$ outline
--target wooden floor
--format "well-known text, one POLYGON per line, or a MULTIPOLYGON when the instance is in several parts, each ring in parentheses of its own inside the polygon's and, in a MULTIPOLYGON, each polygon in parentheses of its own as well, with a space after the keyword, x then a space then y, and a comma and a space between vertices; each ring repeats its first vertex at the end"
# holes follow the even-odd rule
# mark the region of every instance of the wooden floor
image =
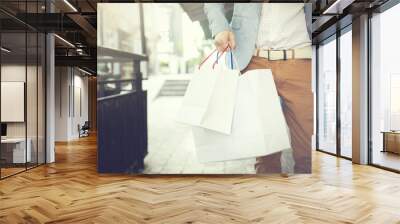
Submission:
POLYGON ((57 144, 56 164, 43 166, 0 181, 0 223, 158 223, 308 223, 400 223, 400 175, 372 167, 353 165, 348 161, 318 152, 313 153, 313 175, 297 175, 287 178, 276 175, 258 177, 250 176, 155 176, 99 175, 96 171, 96 139, 91 137, 69 144, 57 144))
POLYGON ((393 153, 389 152, 383 152, 376 150, 375 149, 373 156, 373 163, 379 165, 393 169, 398 170, 400 170, 400 155, 398 154, 393 153))
POLYGON ((1 169, 1 173, 2 177, 1 175, 2 179, 4 177, 10 176, 17 173, 22 172, 26 170, 25 167, 21 168, 22 167, 18 167, 16 168, 0 168, 1 169))

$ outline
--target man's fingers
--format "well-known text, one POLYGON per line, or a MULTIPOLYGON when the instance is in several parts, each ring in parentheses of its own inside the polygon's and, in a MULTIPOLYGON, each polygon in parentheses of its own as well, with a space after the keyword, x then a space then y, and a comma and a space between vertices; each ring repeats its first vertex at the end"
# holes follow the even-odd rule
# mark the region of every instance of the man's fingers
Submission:
POLYGON ((222 31, 215 36, 215 40, 214 43, 216 47, 219 52, 223 52, 228 46, 228 45, 233 49, 237 48, 236 47, 236 44, 235 37, 234 33, 230 31, 222 31))
POLYGON ((229 44, 232 49, 235 49, 236 48, 236 44, 234 40, 233 41, 229 41, 229 44))
POLYGON ((229 43, 231 48, 234 49, 236 48, 236 45, 235 36, 233 32, 230 32, 229 39, 229 43))
POLYGON ((223 52, 226 47, 227 47, 228 43, 229 42, 215 41, 215 45, 217 49, 219 52, 223 52))
POLYGON ((216 47, 219 52, 223 52, 224 48, 222 45, 218 45, 218 47, 216 44, 216 47))
POLYGON ((230 31, 223 31, 219 33, 215 36, 215 39, 214 43, 218 51, 222 52, 227 47, 229 43, 229 39, 230 31))

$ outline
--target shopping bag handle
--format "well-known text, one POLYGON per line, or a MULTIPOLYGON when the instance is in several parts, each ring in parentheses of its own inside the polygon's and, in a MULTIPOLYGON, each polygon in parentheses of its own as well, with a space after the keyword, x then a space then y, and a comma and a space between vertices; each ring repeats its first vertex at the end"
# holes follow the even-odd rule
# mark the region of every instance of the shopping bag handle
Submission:
MULTIPOLYGON (((211 56, 212 55, 217 51, 217 48, 216 48, 199 64, 198 69, 200 69, 200 68, 211 56)), ((225 53, 227 49, 231 47, 230 46, 229 44, 223 49, 225 50, 223 50, 221 55, 223 55, 224 51, 225 53)), ((214 69, 215 64, 218 62, 219 58, 220 58, 218 54, 220 52, 217 52, 217 58, 215 63, 214 61, 213 67, 214 69)), ((233 65, 230 66, 233 68, 233 65)))
POLYGON ((212 67, 214 70, 215 65, 218 64, 218 61, 227 50, 229 48, 230 55, 231 59, 231 69, 233 69, 233 55, 232 50, 229 44, 228 44, 226 48, 225 48, 220 56, 219 57, 219 52, 217 52, 217 56, 216 60, 213 65, 212 67))

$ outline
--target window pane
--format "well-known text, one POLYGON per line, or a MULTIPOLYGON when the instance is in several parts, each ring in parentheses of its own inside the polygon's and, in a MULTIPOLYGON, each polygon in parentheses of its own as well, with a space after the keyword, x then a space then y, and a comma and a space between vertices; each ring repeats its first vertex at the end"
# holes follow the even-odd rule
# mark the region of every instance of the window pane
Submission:
POLYGON ((38 156, 37 151, 37 130, 38 132, 37 123, 37 116, 38 118, 37 109, 37 91, 38 93, 37 84, 38 69, 37 65, 38 59, 37 55, 38 51, 37 46, 38 36, 36 32, 27 32, 27 54, 27 76, 26 85, 27 97, 26 101, 27 107, 26 106, 27 120, 27 135, 28 149, 32 153, 28 154, 30 157, 28 160, 27 167, 29 168, 33 167, 37 165, 37 160, 38 156))
POLYGON ((400 130, 400 102, 399 98, 400 94, 400 73, 392 73, 394 74, 390 74, 390 79, 391 77, 390 84, 390 129, 393 130, 400 130))
POLYGON ((322 45, 318 49, 319 58, 318 65, 318 89, 319 87, 318 96, 318 148, 327 152, 336 153, 336 41, 334 40, 322 45))
POLYGON ((372 78, 371 83, 372 87, 371 100, 372 107, 371 116, 372 123, 371 127, 372 137, 372 163, 393 169, 400 170, 400 107, 399 103, 400 87, 400 64, 398 58, 398 54, 400 51, 400 34, 398 26, 398 21, 400 21, 400 3, 392 8, 380 14, 376 14, 372 19, 372 78))
POLYGON ((26 78, 27 71, 26 60, 26 32, 18 32, 14 33, 10 32, 1 34, 1 47, 8 50, 1 50, 1 116, 2 129, 1 158, 1 172, 2 178, 25 170, 26 162, 30 162, 30 141, 26 141, 26 121, 24 116, 25 104, 26 78))
POLYGON ((352 158, 352 32, 350 31, 340 36, 340 70, 341 68, 340 76, 341 74, 340 83, 340 104, 341 136, 341 155, 352 158))

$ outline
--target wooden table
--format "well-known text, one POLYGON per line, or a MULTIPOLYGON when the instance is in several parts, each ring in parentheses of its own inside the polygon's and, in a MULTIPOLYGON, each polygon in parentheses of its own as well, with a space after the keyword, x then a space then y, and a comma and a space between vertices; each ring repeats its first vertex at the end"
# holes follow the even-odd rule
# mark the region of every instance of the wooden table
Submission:
POLYGON ((400 154, 400 131, 384 131, 380 133, 383 133, 383 148, 382 152, 389 152, 393 153, 400 154))

